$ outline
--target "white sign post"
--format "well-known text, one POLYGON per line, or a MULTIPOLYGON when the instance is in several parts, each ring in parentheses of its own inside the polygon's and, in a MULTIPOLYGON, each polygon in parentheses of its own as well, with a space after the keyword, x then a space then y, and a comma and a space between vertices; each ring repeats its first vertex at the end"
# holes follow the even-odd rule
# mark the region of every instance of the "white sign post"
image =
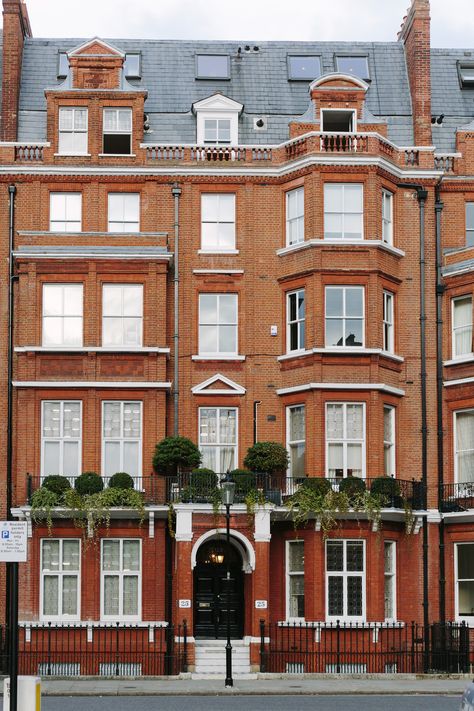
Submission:
POLYGON ((22 521, 0 521, 0 562, 27 562, 27 523, 22 521))

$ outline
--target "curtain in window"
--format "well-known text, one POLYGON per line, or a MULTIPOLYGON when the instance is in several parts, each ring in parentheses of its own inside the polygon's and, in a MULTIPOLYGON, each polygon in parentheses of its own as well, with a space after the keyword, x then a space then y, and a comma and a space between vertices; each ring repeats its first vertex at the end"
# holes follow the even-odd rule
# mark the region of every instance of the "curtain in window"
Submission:
POLYGON ((459 482, 474 482, 474 411, 462 412, 456 414, 456 442, 457 464, 457 478, 459 482))
POLYGON ((57 616, 59 613, 59 576, 48 576, 50 575, 44 577, 43 582, 43 615, 46 617, 57 616))
POLYGON ((235 410, 220 409, 220 440, 222 444, 231 446, 223 446, 221 450, 221 472, 225 472, 234 468, 234 460, 236 436, 236 414, 235 410))
POLYGON ((472 353, 472 299, 469 297, 462 299, 457 299, 454 303, 453 323, 455 344, 454 343, 455 357, 472 353))

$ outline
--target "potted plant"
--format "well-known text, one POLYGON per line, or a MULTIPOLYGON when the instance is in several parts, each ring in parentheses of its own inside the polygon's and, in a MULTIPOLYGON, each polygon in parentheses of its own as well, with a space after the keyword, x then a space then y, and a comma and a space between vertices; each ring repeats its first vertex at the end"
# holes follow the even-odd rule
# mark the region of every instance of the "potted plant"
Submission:
POLYGON ((176 475, 180 469, 190 469, 199 467, 202 459, 202 456, 198 448, 190 439, 179 436, 171 436, 163 439, 156 445, 152 461, 154 470, 169 475, 176 475))
POLYGON ((403 508, 403 498, 401 495, 400 485, 395 478, 384 476, 376 478, 372 481, 370 489, 371 494, 380 496, 384 506, 399 508, 403 508))
POLYGON ((339 483, 339 492, 346 495, 350 503, 354 503, 357 499, 363 496, 366 491, 366 485, 364 480, 358 477, 348 476, 348 477, 341 479, 339 483))

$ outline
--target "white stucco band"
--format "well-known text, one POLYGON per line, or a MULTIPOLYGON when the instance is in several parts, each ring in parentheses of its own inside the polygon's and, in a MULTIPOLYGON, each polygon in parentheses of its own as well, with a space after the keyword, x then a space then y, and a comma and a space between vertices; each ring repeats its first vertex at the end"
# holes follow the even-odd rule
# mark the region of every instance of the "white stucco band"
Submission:
MULTIPOLYGON (((246 573, 250 573, 255 570, 256 559, 255 558, 255 551, 251 543, 248 538, 238 531, 230 528, 230 543, 238 550, 242 557, 243 563, 242 569, 246 573)), ((221 540, 226 534, 225 528, 209 530, 197 539, 192 549, 191 556, 191 568, 194 569, 196 565, 197 552, 201 545, 206 541, 210 539, 219 537, 221 540)))
POLYGON ((270 514, 272 509, 269 507, 258 507, 255 513, 255 525, 254 538, 256 542, 268 542, 271 540, 270 521, 270 514))

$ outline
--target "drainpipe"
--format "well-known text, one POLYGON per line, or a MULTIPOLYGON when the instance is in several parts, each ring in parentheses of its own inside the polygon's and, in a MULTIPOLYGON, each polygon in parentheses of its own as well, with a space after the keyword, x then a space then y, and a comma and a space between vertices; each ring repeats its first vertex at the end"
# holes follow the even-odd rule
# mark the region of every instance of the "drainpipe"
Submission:
MULTIPOLYGON (((435 225, 436 247, 436 319, 437 341, 437 457, 438 479, 438 510, 441 511, 443 495, 444 471, 444 443, 443 420, 443 309, 443 302, 444 286, 441 273, 442 263, 441 216, 444 205, 440 197, 442 177, 435 187, 435 225)), ((445 623, 446 613, 446 590, 445 567, 445 539, 444 522, 442 518, 439 525, 439 616, 441 624, 445 623)))
POLYGON ((174 183, 172 190, 172 194, 174 198, 174 275, 173 279, 174 287, 174 333, 173 337, 174 347, 174 372, 173 385, 174 431, 174 436, 178 436, 179 430, 179 201, 182 191, 178 183, 174 183))
POLYGON ((12 467, 13 445, 13 388, 12 384, 13 378, 13 320, 14 298, 13 288, 15 280, 13 258, 14 236, 15 196, 17 190, 15 185, 8 186, 9 198, 9 281, 8 304, 8 361, 7 368, 8 372, 7 377, 8 382, 7 405, 7 450, 6 454, 7 482, 7 496, 6 500, 8 520, 12 520, 11 510, 13 502, 13 476, 12 467))
MULTIPOLYGON (((427 437, 428 433, 427 424, 427 390, 426 383, 427 379, 426 366, 426 285, 425 234, 425 205, 429 193, 423 185, 411 183, 401 183, 396 187, 416 190, 419 207, 420 219, 420 232, 419 236, 420 244, 419 274, 420 278, 420 349, 421 371, 421 422, 422 444, 422 469, 423 501, 424 509, 427 510, 427 437)), ((428 542, 428 524, 426 515, 423 519, 423 541, 422 545, 423 555, 423 604, 424 648, 424 666, 426 672, 429 665, 429 615, 428 542)))
POLYGON ((258 439, 258 408, 262 401, 258 400, 254 400, 253 405, 253 440, 254 444, 257 443, 258 439))

